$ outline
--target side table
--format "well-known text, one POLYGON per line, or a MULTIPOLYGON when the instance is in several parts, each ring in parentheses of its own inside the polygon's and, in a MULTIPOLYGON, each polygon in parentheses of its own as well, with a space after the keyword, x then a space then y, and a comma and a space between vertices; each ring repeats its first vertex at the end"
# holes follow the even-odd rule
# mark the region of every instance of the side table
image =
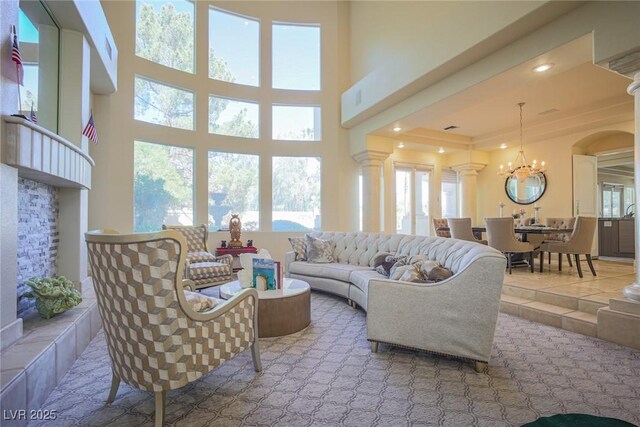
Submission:
POLYGON ((233 256, 233 263, 232 265, 234 273, 242 269, 239 262, 239 255, 244 253, 248 253, 257 254, 257 248, 252 246, 247 247, 237 248, 216 248, 215 255, 220 256, 228 254, 233 256))

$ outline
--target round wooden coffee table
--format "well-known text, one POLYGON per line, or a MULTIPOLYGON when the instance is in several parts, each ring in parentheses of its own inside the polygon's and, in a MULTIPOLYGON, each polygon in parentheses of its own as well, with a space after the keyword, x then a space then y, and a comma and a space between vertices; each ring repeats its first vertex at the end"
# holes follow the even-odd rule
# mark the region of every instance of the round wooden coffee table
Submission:
MULTIPOLYGON (((258 313, 258 334, 259 338, 287 335, 300 331, 310 324, 310 285, 302 280, 285 278, 282 290, 258 291, 259 298, 258 313)), ((243 290, 238 280, 220 286, 220 298, 229 299, 243 290)))

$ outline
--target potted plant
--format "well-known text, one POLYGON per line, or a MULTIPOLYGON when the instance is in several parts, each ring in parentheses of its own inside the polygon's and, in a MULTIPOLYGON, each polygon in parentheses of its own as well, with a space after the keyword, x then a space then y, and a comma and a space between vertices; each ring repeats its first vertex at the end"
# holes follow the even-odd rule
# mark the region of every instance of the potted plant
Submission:
POLYGON ((40 278, 34 277, 25 282, 32 289, 21 296, 24 297, 31 297, 35 298, 35 305, 38 312, 43 318, 48 319, 56 315, 64 312, 74 307, 82 302, 82 298, 81 293, 77 290, 72 282, 63 276, 57 276, 49 278, 40 278))

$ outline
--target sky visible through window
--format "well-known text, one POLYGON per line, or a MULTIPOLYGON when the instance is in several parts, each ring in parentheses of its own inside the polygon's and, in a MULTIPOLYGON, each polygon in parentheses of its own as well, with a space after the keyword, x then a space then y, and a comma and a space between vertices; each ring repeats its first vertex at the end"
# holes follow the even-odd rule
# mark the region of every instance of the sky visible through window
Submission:
MULTIPOLYGON (((260 50, 260 23, 254 20, 211 8, 209 12, 209 48, 213 50, 215 57, 222 59, 231 75, 231 79, 221 79, 227 81, 231 81, 235 83, 255 86, 259 86, 260 80, 259 66, 260 50)), ((210 73, 209 78, 221 78, 214 76, 210 73)))
POLYGON ((18 34, 18 38, 19 42, 39 43, 39 32, 22 10, 19 10, 18 34))
POLYGON ((272 31, 273 77, 273 88, 300 90, 320 90, 320 26, 313 25, 273 24, 272 31))

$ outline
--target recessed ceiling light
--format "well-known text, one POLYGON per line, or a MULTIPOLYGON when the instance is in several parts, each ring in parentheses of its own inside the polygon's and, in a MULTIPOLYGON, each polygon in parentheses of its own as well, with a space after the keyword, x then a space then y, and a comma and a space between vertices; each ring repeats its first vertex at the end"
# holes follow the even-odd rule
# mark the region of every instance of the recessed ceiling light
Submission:
POLYGON ((507 148, 507 144, 506 143, 502 143, 500 146, 500 149, 505 149, 507 148))
POLYGON ((440 147, 438 151, 438 153, 442 154, 442 153, 446 152, 445 151, 443 147, 440 147))
POLYGON ((404 148, 405 144, 404 146, 404 143, 400 142, 398 145, 398 148, 404 148))
POLYGON ((398 132, 402 130, 402 128, 397 126, 393 128, 394 133, 395 132, 398 132))
POLYGON ((534 72, 541 73, 546 71, 550 69, 555 65, 551 63, 545 63, 547 64, 542 64, 535 67, 533 69, 534 72))

